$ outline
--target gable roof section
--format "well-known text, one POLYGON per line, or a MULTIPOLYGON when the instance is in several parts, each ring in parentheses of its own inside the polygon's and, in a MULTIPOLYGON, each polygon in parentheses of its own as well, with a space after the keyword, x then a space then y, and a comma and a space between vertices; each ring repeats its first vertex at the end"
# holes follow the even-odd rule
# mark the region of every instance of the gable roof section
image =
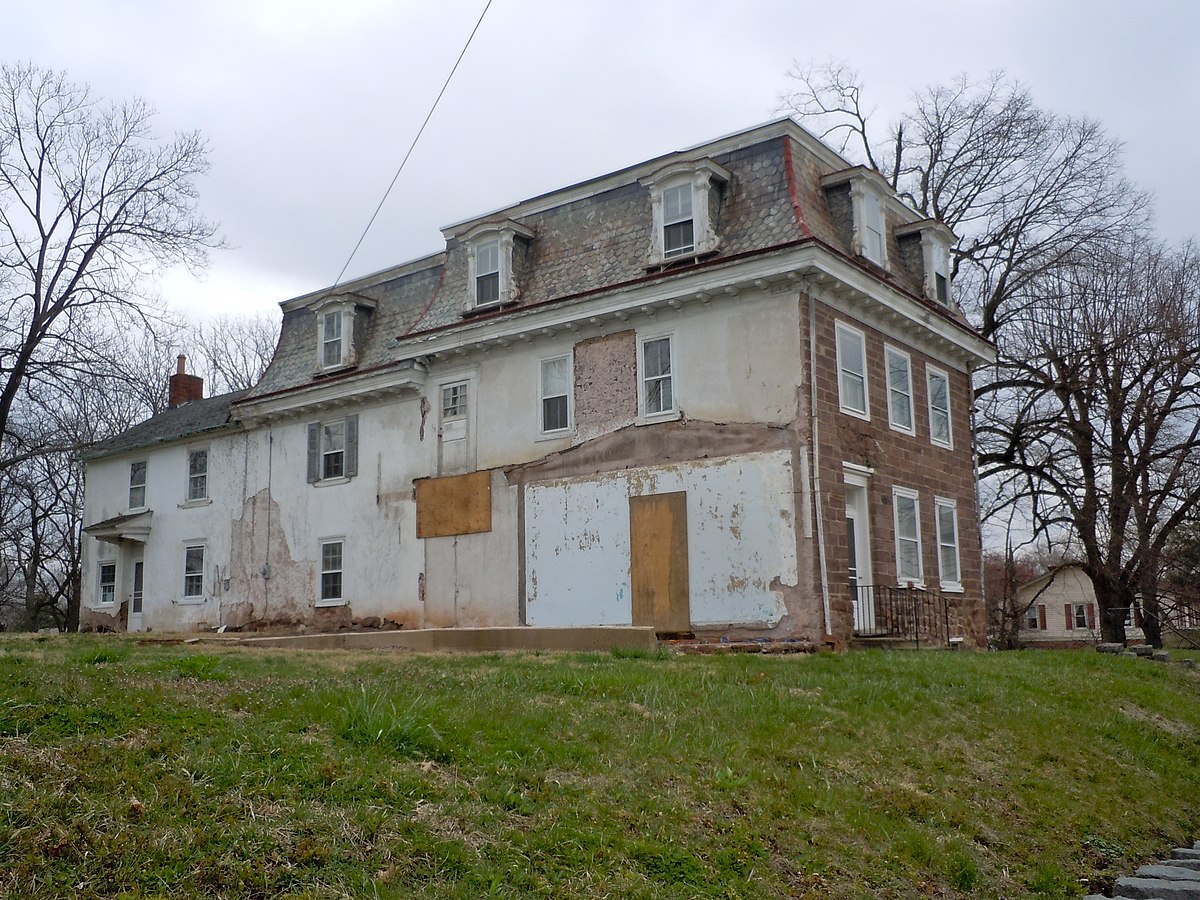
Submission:
POLYGON ((230 411, 232 404, 243 396, 244 392, 233 392, 205 399, 190 402, 165 410, 109 439, 92 445, 81 455, 85 459, 94 459, 163 444, 219 430, 230 422, 230 411))

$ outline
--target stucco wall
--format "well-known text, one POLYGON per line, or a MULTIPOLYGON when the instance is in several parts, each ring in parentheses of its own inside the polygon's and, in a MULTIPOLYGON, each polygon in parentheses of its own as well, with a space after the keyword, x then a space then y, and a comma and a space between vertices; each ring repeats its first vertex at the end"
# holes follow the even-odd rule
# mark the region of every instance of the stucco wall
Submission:
POLYGON ((697 627, 742 623, 777 623, 787 611, 779 585, 795 585, 798 580, 791 459, 785 450, 533 483, 526 487, 526 599, 528 623, 534 625, 631 624, 629 497, 686 490, 691 621, 697 627))

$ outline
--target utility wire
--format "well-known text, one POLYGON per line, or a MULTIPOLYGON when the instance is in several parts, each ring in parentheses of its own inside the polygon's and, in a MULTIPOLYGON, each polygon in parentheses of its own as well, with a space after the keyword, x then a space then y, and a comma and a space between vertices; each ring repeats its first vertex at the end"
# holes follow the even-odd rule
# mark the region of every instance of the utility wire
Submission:
POLYGON ((410 145, 388 187, 333 284, 331 289, 337 287, 361 246, 388 198, 406 164, 438 106, 452 79, 492 4, 492 0, 488 0, 476 23, 416 135, 410 145))

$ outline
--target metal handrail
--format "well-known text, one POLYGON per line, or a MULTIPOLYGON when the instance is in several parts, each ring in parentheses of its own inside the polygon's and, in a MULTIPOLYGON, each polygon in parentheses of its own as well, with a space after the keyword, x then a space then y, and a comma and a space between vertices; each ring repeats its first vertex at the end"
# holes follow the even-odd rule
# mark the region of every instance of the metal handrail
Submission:
POLYGON ((922 641, 950 646, 951 629, 949 603, 940 592, 915 587, 860 584, 851 588, 853 595, 854 635, 862 637, 890 637, 914 641, 919 649, 922 641))

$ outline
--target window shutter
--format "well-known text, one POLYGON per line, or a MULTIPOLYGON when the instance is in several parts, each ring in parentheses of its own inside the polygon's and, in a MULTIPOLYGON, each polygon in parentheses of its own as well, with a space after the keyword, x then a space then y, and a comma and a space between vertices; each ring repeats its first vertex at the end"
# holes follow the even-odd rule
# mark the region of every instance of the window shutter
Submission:
POLYGON ((320 447, 321 429, 320 422, 308 424, 307 446, 307 483, 314 483, 320 480, 320 468, 321 458, 320 447))
POLYGON ((1043 604, 1038 604, 1038 617, 1039 629, 1045 631, 1047 626, 1046 621, 1046 606, 1043 604))
POLYGON ((1073 611, 1071 603, 1064 604, 1065 612, 1065 621, 1067 630, 1072 630, 1074 625, 1073 620, 1073 611))
POLYGON ((1087 616, 1088 629, 1094 631, 1096 627, 1096 615, 1095 604, 1089 603, 1086 608, 1087 616))
POLYGON ((345 461, 344 472, 347 477, 353 477, 357 475, 358 450, 358 414, 346 416, 345 425, 345 461))

